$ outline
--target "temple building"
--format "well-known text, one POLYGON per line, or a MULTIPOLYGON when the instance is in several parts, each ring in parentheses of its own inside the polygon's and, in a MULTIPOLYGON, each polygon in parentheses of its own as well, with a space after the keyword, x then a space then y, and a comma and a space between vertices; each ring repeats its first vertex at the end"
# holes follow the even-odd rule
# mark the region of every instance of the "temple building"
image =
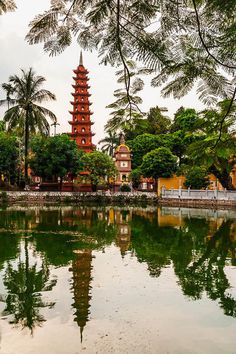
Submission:
POLYGON ((72 130, 69 134, 73 140, 75 140, 78 147, 80 149, 87 153, 92 151, 95 149, 95 145, 92 142, 92 136, 95 134, 91 132, 91 127, 94 123, 91 120, 91 115, 93 114, 90 110, 90 106, 91 104, 89 100, 90 95, 89 90, 90 86, 88 84, 89 79, 88 76, 88 72, 85 68, 83 64, 83 58, 81 52, 80 57, 79 66, 74 71, 75 75, 73 78, 75 82, 72 86, 74 88, 74 92, 72 93, 73 99, 71 103, 73 106, 73 110, 69 112, 72 116, 72 120, 68 122, 71 124, 72 130))
POLYGON ((116 167, 118 171, 118 174, 115 183, 115 190, 119 190, 120 186, 125 183, 129 183, 129 176, 131 172, 131 152, 129 148, 125 143, 124 135, 122 134, 121 133, 120 140, 120 145, 116 148, 114 156, 115 162, 116 167))

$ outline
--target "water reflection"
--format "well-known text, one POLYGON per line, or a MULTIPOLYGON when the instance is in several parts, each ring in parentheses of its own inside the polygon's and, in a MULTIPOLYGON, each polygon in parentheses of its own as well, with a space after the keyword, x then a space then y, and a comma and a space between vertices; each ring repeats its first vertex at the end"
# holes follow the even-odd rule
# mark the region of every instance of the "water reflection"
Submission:
POLYGON ((74 322, 75 320, 80 328, 81 340, 82 343, 82 336, 83 330, 88 320, 90 312, 89 310, 90 306, 91 292, 90 293, 91 287, 90 283, 92 279, 91 275, 92 267, 92 251, 88 249, 79 250, 75 251, 77 257, 73 261, 70 271, 72 271, 73 276, 72 277, 72 286, 73 298, 74 302, 72 305, 75 310, 74 315, 74 322))
POLYGON ((33 260, 35 258, 32 254, 32 250, 30 248, 30 244, 27 236, 21 241, 20 248, 20 252, 18 260, 15 262, 7 261, 3 278, 4 285, 7 292, 6 297, 2 296, 2 299, 5 303, 5 307, 1 315, 8 317, 11 324, 18 325, 22 328, 27 327, 30 329, 31 335, 36 326, 40 326, 45 320, 44 316, 40 313, 40 309, 46 307, 52 308, 55 303, 50 301, 45 301, 42 296, 42 292, 47 291, 51 291, 56 284, 56 279, 50 279, 50 274, 48 266, 43 258, 40 267, 37 263, 37 259, 33 260))
POLYGON ((200 299, 206 294, 212 301, 217 301, 226 316, 236 317, 236 301, 230 291, 231 285, 224 268, 229 265, 234 266, 236 258, 235 250, 236 242, 236 212, 163 208, 162 210, 153 208, 142 209, 136 208, 125 209, 113 208, 49 207, 28 208, 20 207, 16 209, 12 208, 0 211, 0 268, 3 278, 4 291, 1 296, 1 301, 5 303, 1 316, 7 316, 10 323, 21 327, 28 327, 31 333, 37 326, 41 326, 47 319, 41 310, 46 307, 52 310, 57 299, 46 301, 44 292, 52 292, 57 283, 56 278, 51 275, 52 270, 63 267, 68 267, 71 279, 71 305, 74 320, 80 328, 81 340, 83 331, 87 323, 90 319, 93 277, 93 251, 98 250, 104 252, 112 244, 118 246, 123 260, 129 254, 140 262, 146 264, 150 276, 157 279, 166 267, 173 267, 176 276, 176 280, 185 296, 192 300, 200 299))

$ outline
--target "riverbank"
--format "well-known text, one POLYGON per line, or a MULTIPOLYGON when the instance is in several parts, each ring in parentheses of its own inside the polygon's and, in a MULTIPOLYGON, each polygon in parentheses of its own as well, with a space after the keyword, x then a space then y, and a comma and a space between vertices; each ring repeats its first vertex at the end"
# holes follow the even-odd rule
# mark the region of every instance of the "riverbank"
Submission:
POLYGON ((218 199, 220 200, 214 199, 179 199, 169 198, 171 199, 165 198, 160 198, 157 203, 161 206, 179 207, 198 208, 204 208, 204 207, 217 209, 218 208, 236 208, 236 201, 234 200, 228 200, 218 199))
POLYGON ((140 192, 122 192, 112 193, 102 192, 92 193, 70 192, 53 192, 25 191, 2 191, 0 194, 0 203, 11 203, 9 204, 21 203, 30 205, 48 203, 90 204, 99 205, 121 205, 123 206, 140 204, 166 206, 175 207, 202 208, 206 207, 215 209, 220 208, 236 208, 236 200, 224 199, 205 199, 193 198, 189 199, 183 198, 158 198, 156 193, 140 192))
POLYGON ((76 192, 49 192, 27 191, 9 191, 5 192, 0 192, 0 202, 5 203, 26 203, 30 204, 39 203, 59 203, 92 204, 112 204, 124 205, 131 204, 142 204, 157 205, 158 199, 156 193, 134 192, 135 193, 127 192, 108 193, 106 192, 86 193, 76 192))

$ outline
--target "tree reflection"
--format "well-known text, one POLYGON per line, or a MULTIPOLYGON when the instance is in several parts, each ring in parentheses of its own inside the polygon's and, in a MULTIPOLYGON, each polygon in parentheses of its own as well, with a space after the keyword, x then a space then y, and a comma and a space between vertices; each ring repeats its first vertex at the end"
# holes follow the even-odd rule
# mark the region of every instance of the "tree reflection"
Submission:
POLYGON ((233 222, 230 220, 224 221, 217 231, 212 235, 206 246, 197 259, 192 262, 186 267, 175 271, 179 278, 179 282, 185 295, 187 295, 194 299, 200 299, 205 291, 210 299, 215 300, 219 300, 220 305, 226 315, 236 317, 236 300, 227 291, 230 287, 230 283, 225 274, 224 269, 226 262, 230 252, 233 253, 233 246, 230 235, 233 222))
POLYGON ((45 319, 44 316, 40 313, 40 309, 46 307, 52 308, 54 306, 55 302, 47 302, 43 300, 41 291, 50 291, 56 285, 56 279, 49 280, 50 275, 48 266, 43 259, 40 267, 38 266, 36 261, 32 264, 30 264, 29 257, 29 247, 28 238, 26 237, 24 241, 24 260, 19 259, 19 261, 15 267, 11 262, 7 263, 6 269, 3 280, 5 286, 8 292, 5 300, 6 306, 2 314, 10 316, 9 324, 19 325, 23 328, 28 327, 32 334, 35 327, 40 326, 45 319))
POLYGON ((235 233, 233 220, 223 221, 220 227, 216 226, 217 222, 215 222, 215 231, 211 231, 212 225, 205 219, 183 219, 182 226, 177 228, 165 226, 166 227, 159 227, 157 218, 150 223, 144 216, 133 215, 132 226, 132 245, 137 257, 140 262, 146 262, 151 276, 155 277, 159 277, 163 268, 170 266, 172 262, 175 272, 178 277, 178 284, 181 286, 183 293, 194 300, 201 299, 205 292, 211 300, 218 300, 221 307, 226 315, 236 317, 236 301, 229 292, 230 284, 225 272, 225 266, 229 261, 229 257, 235 253, 234 245, 231 238, 233 232, 235 233))

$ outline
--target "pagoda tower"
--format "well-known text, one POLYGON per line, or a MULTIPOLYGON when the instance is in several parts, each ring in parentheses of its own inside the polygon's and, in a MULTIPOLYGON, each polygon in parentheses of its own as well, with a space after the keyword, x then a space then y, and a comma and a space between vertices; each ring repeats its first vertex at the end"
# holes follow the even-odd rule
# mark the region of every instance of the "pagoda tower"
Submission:
POLYGON ((72 78, 76 81, 72 86, 74 89, 74 93, 72 93, 73 99, 71 103, 73 106, 73 110, 69 112, 72 116, 72 121, 69 121, 72 127, 72 132, 70 133, 71 139, 75 140, 78 147, 80 149, 87 153, 92 151, 95 149, 95 145, 92 142, 92 136, 95 134, 91 132, 91 127, 94 123, 90 119, 91 115, 93 114, 90 110, 90 106, 89 97, 91 96, 88 91, 90 87, 88 84, 89 79, 87 75, 88 73, 83 64, 82 52, 81 51, 79 65, 76 70, 72 71, 77 75, 72 78))

